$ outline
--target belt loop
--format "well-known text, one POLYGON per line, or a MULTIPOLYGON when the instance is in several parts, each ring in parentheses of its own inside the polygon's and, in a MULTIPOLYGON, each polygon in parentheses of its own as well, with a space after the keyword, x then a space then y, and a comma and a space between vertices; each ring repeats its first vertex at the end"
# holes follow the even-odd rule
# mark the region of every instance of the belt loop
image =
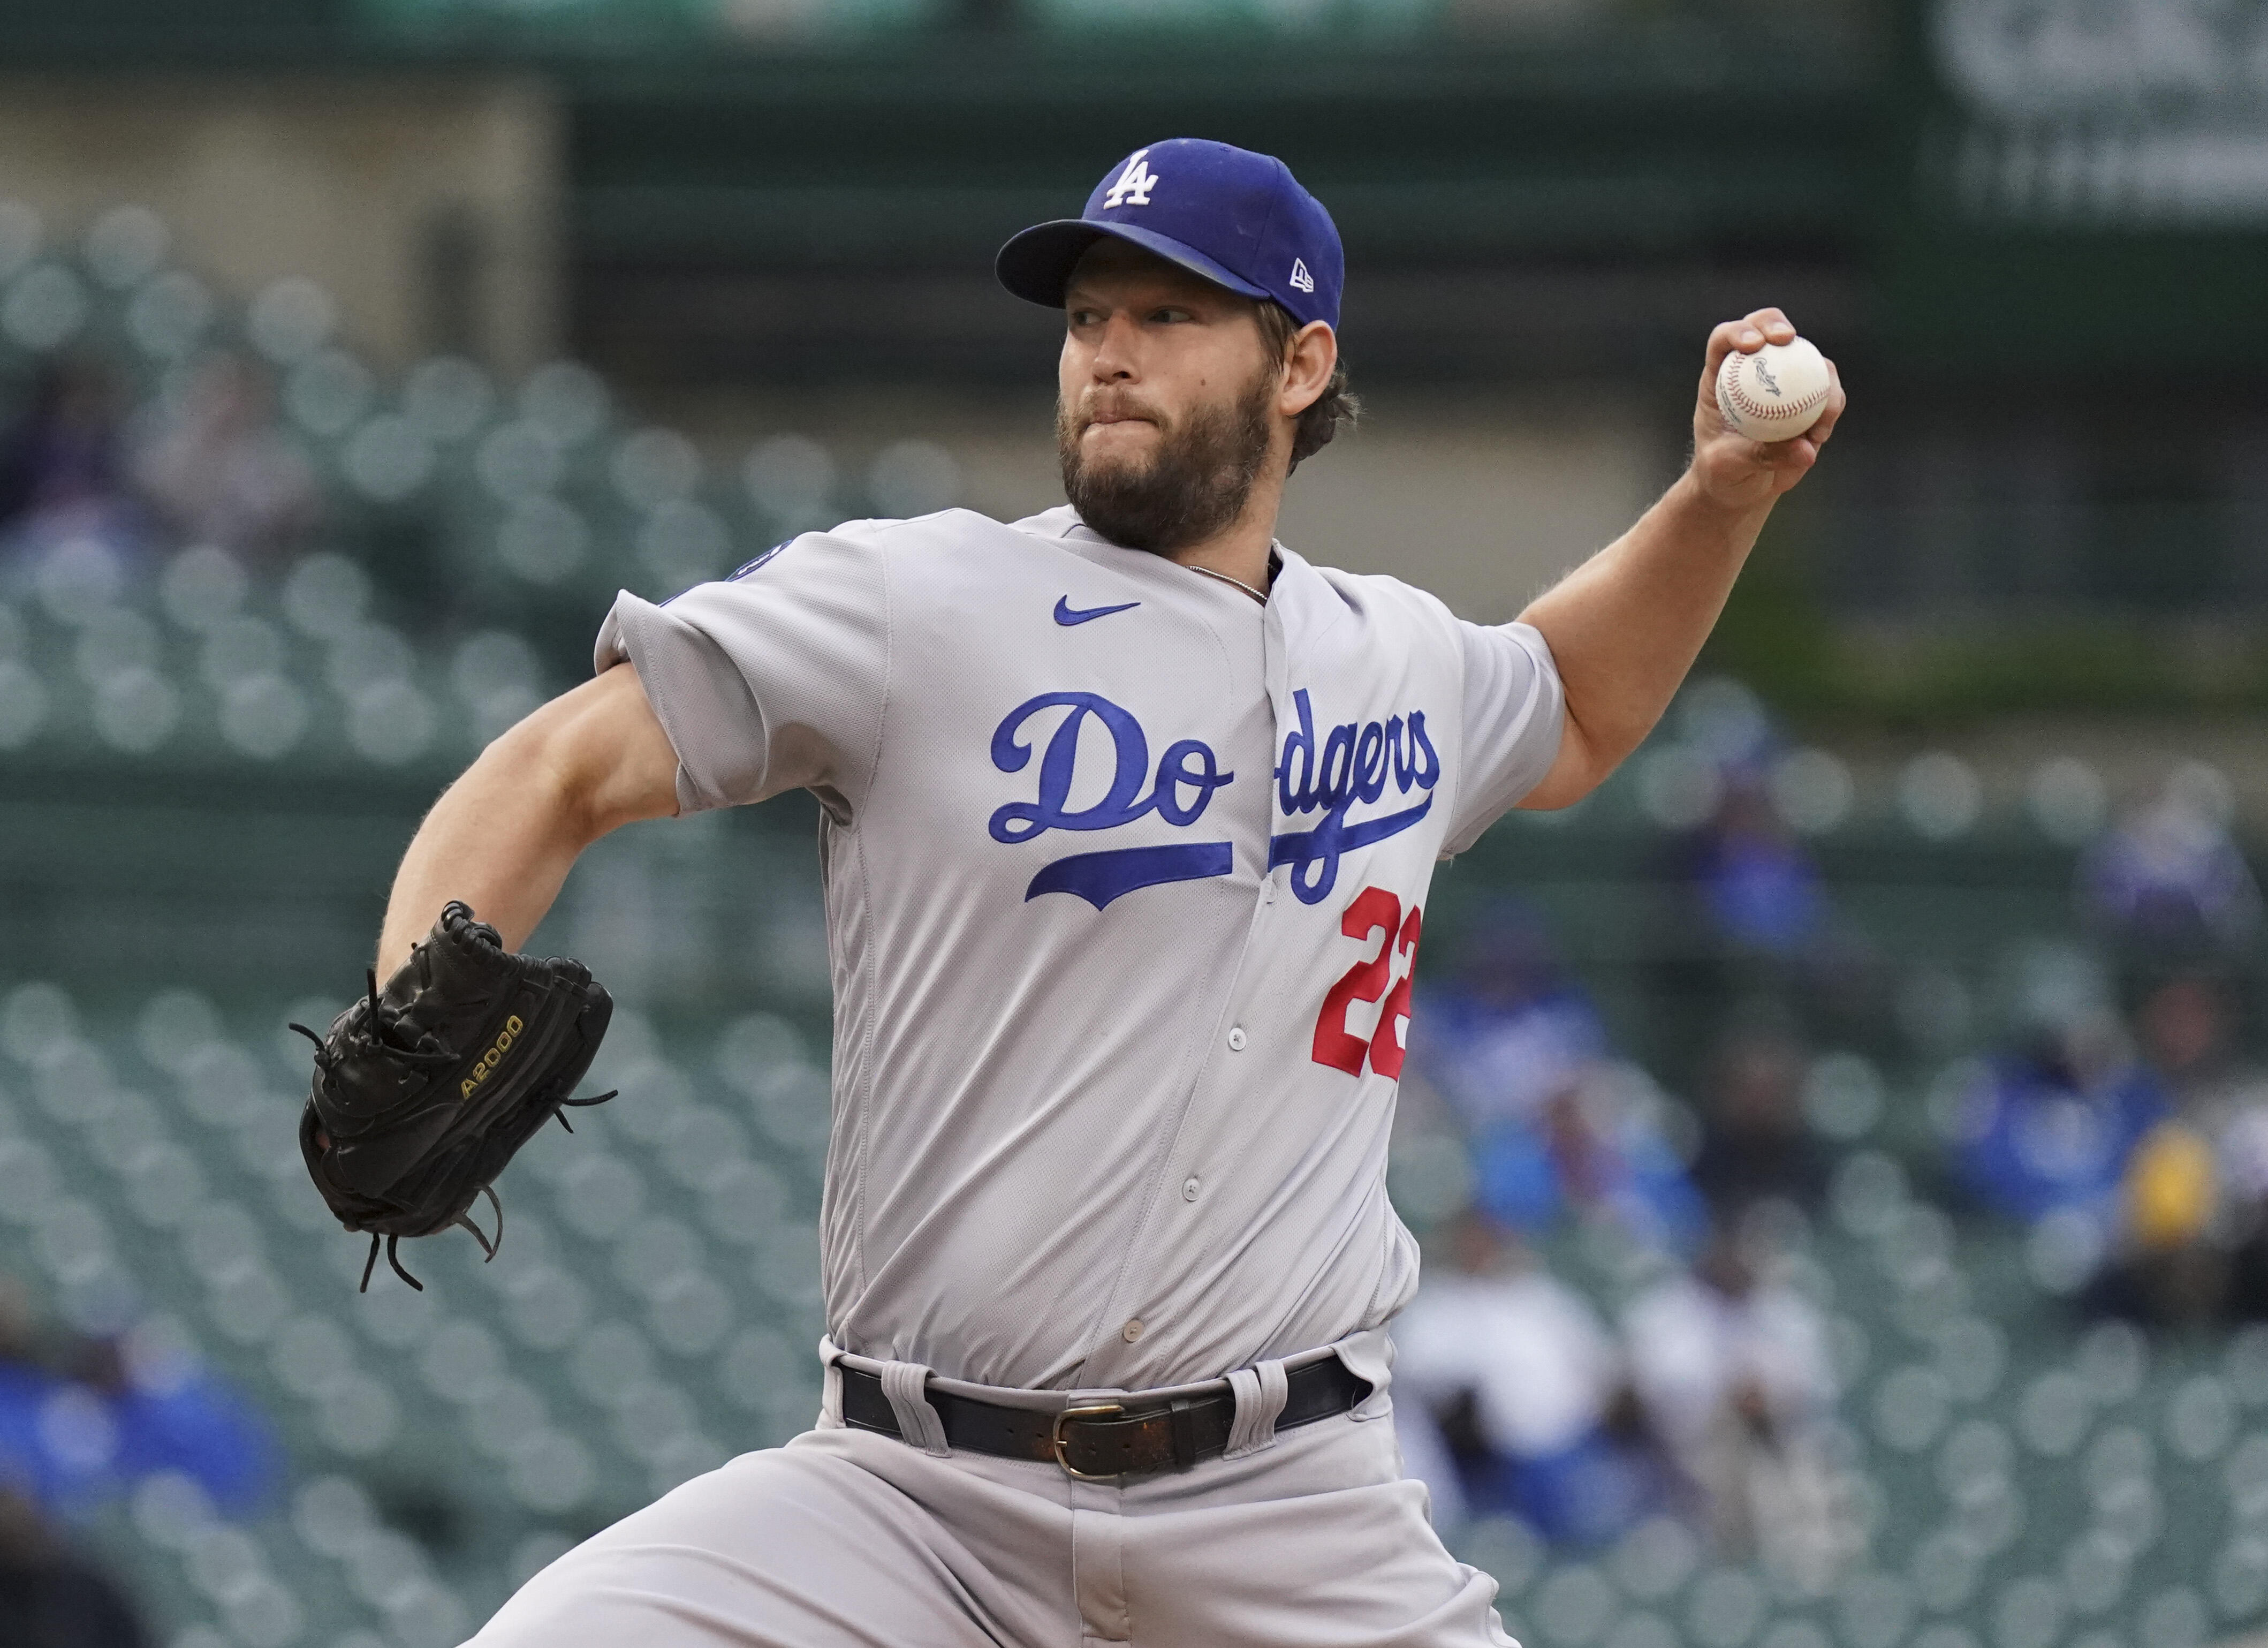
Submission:
POLYGON ((932 1371, 922 1364, 892 1361, 880 1364, 880 1379, 903 1439, 921 1447, 931 1457, 948 1457, 951 1452, 940 1415, 926 1397, 925 1387, 932 1371))
POLYGON ((819 1342, 819 1351, 822 1363, 822 1402, 816 1429, 844 1429, 841 1360, 843 1353, 832 1341, 830 1336, 823 1334, 819 1342))
POLYGON ((1276 1440, 1275 1425, 1285 1407, 1288 1393, 1288 1378, 1282 1360, 1270 1360, 1251 1368, 1237 1370, 1229 1375, 1236 1410, 1223 1458, 1236 1459, 1272 1446, 1276 1440))
POLYGON ((1331 1348, 1344 1369, 1369 1384, 1369 1392, 1351 1411, 1350 1417, 1359 1422, 1384 1417, 1392 1412, 1389 1392, 1395 1353, 1394 1342, 1385 1327, 1359 1331, 1340 1341, 1331 1348))

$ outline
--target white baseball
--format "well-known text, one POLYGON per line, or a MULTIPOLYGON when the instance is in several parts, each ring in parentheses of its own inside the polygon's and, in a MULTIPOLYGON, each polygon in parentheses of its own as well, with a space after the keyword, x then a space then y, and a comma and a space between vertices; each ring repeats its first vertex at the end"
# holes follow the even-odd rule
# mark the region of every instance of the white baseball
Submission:
POLYGON ((1759 442, 1778 442, 1802 434, 1816 422, 1826 406, 1831 384, 1829 365, 1815 345, 1800 336, 1790 344, 1767 344, 1749 354, 1735 349, 1724 358, 1716 380, 1716 401, 1723 422, 1735 432, 1759 442))

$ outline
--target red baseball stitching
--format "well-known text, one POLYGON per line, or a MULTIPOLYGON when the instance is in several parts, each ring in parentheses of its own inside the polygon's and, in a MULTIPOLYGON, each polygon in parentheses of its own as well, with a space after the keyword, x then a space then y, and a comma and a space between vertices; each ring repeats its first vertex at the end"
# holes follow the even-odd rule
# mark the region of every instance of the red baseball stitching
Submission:
MULTIPOLYGON (((1815 404, 1822 406, 1828 389, 1824 386, 1800 402, 1773 404, 1756 401, 1749 393, 1737 367, 1728 377, 1720 367, 1719 390, 1743 415, 1764 418, 1793 418, 1808 410, 1815 404)), ((1742 358, 1749 358, 1745 351, 1735 351, 1742 358)))

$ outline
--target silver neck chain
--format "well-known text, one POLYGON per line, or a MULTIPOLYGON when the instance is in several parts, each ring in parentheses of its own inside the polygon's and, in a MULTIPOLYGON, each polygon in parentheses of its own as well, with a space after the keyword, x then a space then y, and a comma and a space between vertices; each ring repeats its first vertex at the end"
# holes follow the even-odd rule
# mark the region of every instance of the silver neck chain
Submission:
MULTIPOLYGON (((1264 607, 1269 598, 1267 593, 1229 575, 1202 565, 1191 565, 1189 570, 1231 585, 1243 591, 1264 607)), ((1280 561, 1271 549, 1269 563, 1270 578, 1280 570, 1280 561)))

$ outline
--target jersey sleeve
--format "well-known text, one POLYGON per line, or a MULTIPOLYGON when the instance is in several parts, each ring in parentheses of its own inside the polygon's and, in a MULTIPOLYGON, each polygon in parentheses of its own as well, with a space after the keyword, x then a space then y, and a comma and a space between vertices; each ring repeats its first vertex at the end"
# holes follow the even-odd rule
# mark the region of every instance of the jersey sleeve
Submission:
POLYGON ((839 531, 795 538, 729 580, 703 584, 657 606, 625 591, 619 595, 597 638, 593 661, 600 672, 625 661, 635 664, 649 700, 678 756, 677 794, 681 811, 689 812, 761 801, 792 788, 810 788, 837 816, 849 817, 866 790, 879 751, 887 687, 889 656, 887 579, 880 548, 862 536, 839 531))
POLYGON ((1539 630, 1521 622, 1490 628, 1459 620, 1457 626, 1464 654, 1463 728, 1463 776, 1443 851, 1446 856, 1462 853, 1543 779, 1558 754, 1565 716, 1564 690, 1548 644, 1539 630))

